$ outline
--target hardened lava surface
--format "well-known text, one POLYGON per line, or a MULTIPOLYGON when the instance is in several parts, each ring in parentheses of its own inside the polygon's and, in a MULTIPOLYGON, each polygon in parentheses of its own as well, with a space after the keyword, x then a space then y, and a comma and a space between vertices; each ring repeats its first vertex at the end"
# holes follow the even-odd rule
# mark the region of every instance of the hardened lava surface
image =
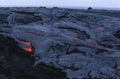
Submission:
POLYGON ((1 8, 0 15, 0 32, 2 37, 0 38, 0 47, 1 53, 0 62, 8 62, 7 67, 0 65, 2 69, 0 69, 1 74, 0 77, 5 77, 5 79, 10 79, 8 78, 15 79, 120 79, 120 16, 119 18, 120 11, 97 10, 80 10, 55 8, 46 8, 42 7, 40 8, 1 8), (2 71, 3 67, 5 67, 6 70, 2 71), (18 65, 18 61, 19 62, 24 63, 18 65), (4 59, 4 55, 7 58, 9 59, 4 59), (14 40, 15 41, 10 41, 10 39, 14 40), (5 74, 8 70, 9 73, 5 74), (5 39, 4 42, 1 40, 5 39), (27 47, 24 45, 26 43, 27 47), (19 70, 18 72, 16 71, 19 70), (30 72, 32 73, 27 73, 30 72), (20 73, 21 75, 18 74, 20 73))

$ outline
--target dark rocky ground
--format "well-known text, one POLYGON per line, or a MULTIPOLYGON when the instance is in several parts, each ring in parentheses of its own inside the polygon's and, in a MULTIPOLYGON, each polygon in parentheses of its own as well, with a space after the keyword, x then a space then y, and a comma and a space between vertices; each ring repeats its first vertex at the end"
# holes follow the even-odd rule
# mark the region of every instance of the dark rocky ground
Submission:
POLYGON ((0 79, 120 79, 120 11, 97 10, 80 10, 66 9, 54 8, 50 9, 42 7, 40 8, 27 8, 29 7, 23 8, 21 7, 17 8, 0 8, 0 79))

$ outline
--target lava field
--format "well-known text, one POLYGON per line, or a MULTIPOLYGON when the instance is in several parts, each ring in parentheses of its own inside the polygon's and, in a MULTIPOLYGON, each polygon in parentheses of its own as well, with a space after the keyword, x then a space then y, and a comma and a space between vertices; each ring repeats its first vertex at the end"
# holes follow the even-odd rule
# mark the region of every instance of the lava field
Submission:
POLYGON ((89 10, 67 9, 61 8, 53 7, 55 8, 35 7, 30 7, 32 8, 27 7, 21 8, 23 7, 14 7, 8 8, 10 7, 2 8, 1 6, 0 11, 0 79, 120 79, 120 11, 108 10, 89 10))

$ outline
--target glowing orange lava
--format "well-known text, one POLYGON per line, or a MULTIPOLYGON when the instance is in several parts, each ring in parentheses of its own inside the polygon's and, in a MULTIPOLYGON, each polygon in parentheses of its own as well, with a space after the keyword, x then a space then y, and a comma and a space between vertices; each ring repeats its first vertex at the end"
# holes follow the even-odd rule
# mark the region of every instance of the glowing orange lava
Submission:
POLYGON ((79 40, 81 39, 77 37, 73 37, 73 40, 79 40))
POLYGON ((90 43, 93 45, 97 45, 99 44, 95 41, 90 43))
POLYGON ((26 41, 26 42, 23 43, 27 46, 29 47, 27 48, 23 48, 24 50, 30 53, 34 52, 33 51, 31 42, 26 41))
POLYGON ((117 67, 116 70, 120 70, 120 67, 117 67))

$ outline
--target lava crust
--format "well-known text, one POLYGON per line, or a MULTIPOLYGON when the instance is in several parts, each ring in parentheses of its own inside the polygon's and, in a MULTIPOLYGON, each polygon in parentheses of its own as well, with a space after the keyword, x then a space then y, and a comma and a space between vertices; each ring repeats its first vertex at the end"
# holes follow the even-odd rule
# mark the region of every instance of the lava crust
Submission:
POLYGON ((119 18, 120 11, 115 11, 89 10, 91 11, 83 10, 68 9, 58 8, 20 8, 15 7, 13 8, 6 8, 8 9, 2 8, 0 10, 0 15, 3 19, 0 19, 0 64, 0 78, 3 79, 120 79, 120 23, 120 16, 119 18))

